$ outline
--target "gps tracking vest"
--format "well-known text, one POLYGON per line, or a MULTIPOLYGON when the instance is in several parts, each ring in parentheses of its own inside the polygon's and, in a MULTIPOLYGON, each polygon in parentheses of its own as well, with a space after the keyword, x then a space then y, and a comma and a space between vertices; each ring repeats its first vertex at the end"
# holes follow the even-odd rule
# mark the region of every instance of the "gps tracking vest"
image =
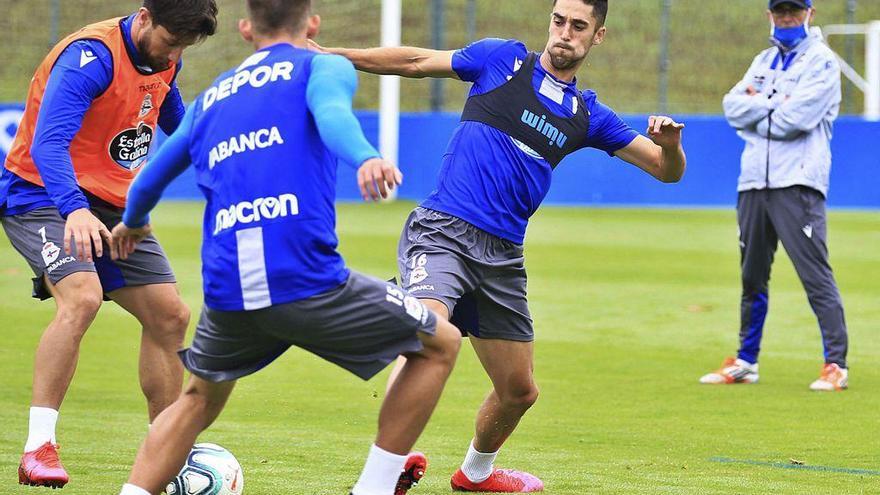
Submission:
POLYGON ((160 108, 169 90, 175 74, 175 68, 152 74, 140 72, 131 61, 126 49, 120 24, 122 17, 89 25, 64 39, 51 50, 36 71, 29 90, 25 112, 6 162, 6 168, 29 182, 45 186, 30 154, 38 115, 48 79, 56 60, 69 45, 79 40, 95 40, 104 44, 110 51, 113 61, 113 77, 109 87, 93 101, 83 120, 83 124, 71 143, 69 149, 78 183, 81 188, 118 207, 124 207, 127 191, 138 170, 144 163, 154 136, 160 108))
POLYGON ((486 124, 504 133, 529 147, 554 167, 567 155, 587 146, 587 138, 590 122, 585 103, 579 93, 577 113, 571 118, 559 117, 547 109, 536 96, 532 81, 537 54, 530 52, 519 71, 506 83, 487 93, 468 98, 462 114, 461 121, 473 121, 486 124))

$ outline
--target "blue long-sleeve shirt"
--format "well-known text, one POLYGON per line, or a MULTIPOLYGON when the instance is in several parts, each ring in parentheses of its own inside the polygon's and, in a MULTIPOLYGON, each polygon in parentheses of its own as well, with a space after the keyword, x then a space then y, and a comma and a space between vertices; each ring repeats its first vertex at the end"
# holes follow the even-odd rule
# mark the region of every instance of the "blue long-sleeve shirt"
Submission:
MULTIPOLYGON (((75 210, 89 207, 89 201, 78 185, 69 151, 70 144, 80 129, 84 118, 94 99, 100 96, 112 83, 114 62, 108 48, 101 42, 94 40, 80 40, 71 44, 62 52, 50 73, 39 112, 31 154, 46 187, 33 184, 4 169, 0 178, 0 214, 11 215, 24 213, 40 207, 55 206, 64 217, 75 210)), ((174 132, 186 112, 176 82, 172 82, 171 89, 160 108, 159 125, 166 134, 174 132)), ((123 37, 131 63, 143 70, 150 71, 143 63, 131 36, 133 14, 121 22, 123 37)), ((177 72, 181 69, 182 63, 178 61, 177 72)))
MULTIPOLYGON (((352 110, 353 97, 357 87, 357 76, 350 63, 341 57, 331 56, 316 56, 313 60, 306 92, 306 101, 322 140, 329 150, 345 163, 352 166, 358 166, 367 160, 381 156, 366 139, 352 110)), ((129 191, 123 221, 129 227, 136 228, 148 224, 148 214, 157 204, 165 188, 191 165, 190 141, 193 124, 194 104, 189 107, 176 132, 169 137, 156 154, 142 170, 132 184, 129 191)), ((271 46, 263 50, 271 50, 271 46)))

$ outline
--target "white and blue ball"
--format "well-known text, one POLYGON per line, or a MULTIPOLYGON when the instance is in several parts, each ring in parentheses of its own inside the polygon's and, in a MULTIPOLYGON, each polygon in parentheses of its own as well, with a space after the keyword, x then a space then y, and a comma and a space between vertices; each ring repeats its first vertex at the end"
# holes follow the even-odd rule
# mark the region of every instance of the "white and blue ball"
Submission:
POLYGON ((231 453, 218 445, 207 443, 201 443, 194 445, 183 468, 166 489, 167 495, 241 495, 244 483, 242 471, 239 463, 231 453))

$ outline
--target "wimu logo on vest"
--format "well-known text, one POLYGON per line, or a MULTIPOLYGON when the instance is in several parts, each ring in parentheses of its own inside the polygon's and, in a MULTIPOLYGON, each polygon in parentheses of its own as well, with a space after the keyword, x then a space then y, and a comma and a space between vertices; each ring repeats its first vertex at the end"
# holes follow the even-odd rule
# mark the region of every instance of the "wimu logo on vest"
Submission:
POLYGON ((277 144, 285 144, 278 128, 273 126, 271 129, 262 129, 232 137, 217 144, 209 153, 209 169, 213 169, 216 165, 235 154, 267 148, 277 144))
POLYGON ((114 161, 124 168, 133 171, 142 165, 148 155, 154 132, 150 126, 144 123, 140 123, 136 128, 130 128, 123 131, 116 135, 111 141, 108 148, 108 152, 114 161))
POLYGON ((562 148, 567 140, 567 136, 550 123, 546 121, 546 115, 541 115, 540 117, 526 109, 521 116, 521 121, 550 139, 548 144, 562 148))
POLYGON ((250 201, 243 201, 218 211, 215 218, 215 227, 213 232, 214 236, 233 227, 238 224, 250 224, 256 222, 295 215, 299 214, 297 197, 293 194, 286 193, 275 197, 263 197, 250 201))

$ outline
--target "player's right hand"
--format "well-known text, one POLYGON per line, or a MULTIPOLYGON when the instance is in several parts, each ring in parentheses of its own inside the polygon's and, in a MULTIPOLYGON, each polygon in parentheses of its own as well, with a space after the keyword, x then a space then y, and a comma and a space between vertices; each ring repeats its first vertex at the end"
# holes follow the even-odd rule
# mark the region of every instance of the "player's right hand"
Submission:
POLYGON ((113 246, 111 234, 107 227, 87 208, 80 208, 70 213, 67 218, 64 235, 64 247, 66 255, 71 255, 75 244, 78 261, 93 262, 92 252, 94 248, 95 257, 101 257, 103 253, 103 244, 102 240, 107 242, 111 250, 111 257, 116 258, 115 246, 113 246))
POLYGON ((112 235, 112 240, 111 244, 120 258, 124 260, 135 250, 137 243, 141 241, 149 235, 152 231, 150 223, 138 228, 131 228, 120 222, 113 228, 112 235))
POLYGON ((388 197, 388 191, 392 190, 398 185, 402 183, 403 175, 399 169, 392 163, 382 158, 372 158, 364 162, 357 171, 358 184, 364 201, 377 201, 388 197))

